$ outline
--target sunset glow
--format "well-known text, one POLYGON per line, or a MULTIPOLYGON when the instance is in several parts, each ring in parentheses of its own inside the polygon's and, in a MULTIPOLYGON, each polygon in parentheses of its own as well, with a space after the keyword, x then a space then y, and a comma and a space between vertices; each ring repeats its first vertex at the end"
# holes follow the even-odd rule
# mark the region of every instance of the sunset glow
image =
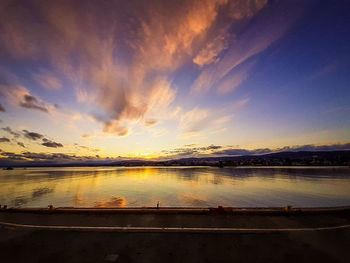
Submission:
POLYGON ((350 148, 350 73, 349 19, 345 0, 334 4, 323 1, 274 1, 219 0, 197 1, 20 1, 2 0, 0 5, 0 157, 2 161, 26 162, 55 160, 61 162, 96 161, 134 159, 162 160, 179 158, 268 153, 285 149, 293 150, 314 149, 341 150, 350 148))

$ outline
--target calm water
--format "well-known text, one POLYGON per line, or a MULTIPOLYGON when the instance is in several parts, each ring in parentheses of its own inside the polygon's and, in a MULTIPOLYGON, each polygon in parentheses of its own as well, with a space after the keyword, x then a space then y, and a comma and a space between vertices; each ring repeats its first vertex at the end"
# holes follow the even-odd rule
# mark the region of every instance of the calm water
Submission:
POLYGON ((289 205, 301 207, 350 205, 350 168, 236 168, 194 167, 175 168, 163 167, 139 167, 127 168, 105 167, 85 168, 37 168, 17 169, 10 171, 0 170, 0 204, 6 204, 10 207, 45 207, 49 204, 59 207, 65 206, 84 207, 124 207, 155 206, 158 200, 161 206, 207 207, 225 206, 248 207, 282 206, 289 205))

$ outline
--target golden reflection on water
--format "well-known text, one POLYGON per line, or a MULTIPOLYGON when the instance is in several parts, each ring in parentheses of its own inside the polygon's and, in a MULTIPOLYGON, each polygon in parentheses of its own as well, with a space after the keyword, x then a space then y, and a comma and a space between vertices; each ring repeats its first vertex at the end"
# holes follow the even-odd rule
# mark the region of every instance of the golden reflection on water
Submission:
POLYGON ((49 204, 56 206, 101 207, 155 206, 159 200, 162 206, 204 207, 221 205, 226 206, 282 206, 286 205, 303 206, 317 206, 350 205, 350 168, 309 168, 305 169, 295 168, 245 168, 185 167, 135 167, 131 168, 99 167, 85 168, 44 168, 16 169, 12 171, 0 171, 0 204, 6 204, 17 207, 45 207, 49 204))
POLYGON ((110 208, 115 207, 113 208, 121 207, 125 207, 126 205, 126 199, 123 197, 113 196, 109 199, 111 200, 100 200, 95 203, 95 207, 103 208, 110 207, 110 208))

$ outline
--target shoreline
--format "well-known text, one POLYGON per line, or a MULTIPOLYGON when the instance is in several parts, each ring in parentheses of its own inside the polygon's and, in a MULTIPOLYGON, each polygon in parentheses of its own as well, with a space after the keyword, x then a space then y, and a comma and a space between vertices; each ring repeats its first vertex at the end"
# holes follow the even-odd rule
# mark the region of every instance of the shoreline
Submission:
POLYGON ((87 214, 92 213, 127 214, 204 214, 252 214, 250 215, 258 214, 275 214, 286 215, 311 214, 334 213, 350 212, 350 205, 348 206, 318 207, 294 207, 290 206, 282 207, 223 207, 219 206, 215 208, 213 207, 158 207, 134 207, 112 208, 102 208, 80 207, 68 207, 28 208, 4 208, 0 206, 0 213, 40 213, 45 214, 68 213, 83 213, 87 214))
POLYGON ((225 207, 211 208, 117 208, 28 208, 12 208, 0 210, 0 222, 17 224, 21 225, 72 226, 129 227, 159 227, 166 228, 187 227, 194 228, 198 227, 219 228, 255 228, 259 227, 268 228, 287 228, 295 226, 303 227, 325 227, 350 224, 350 206, 344 207, 312 208, 304 209, 288 207, 272 208, 253 208, 253 209, 225 207))
POLYGON ((327 164, 323 165, 318 164, 314 165, 308 165, 304 164, 296 165, 227 165, 220 167, 217 165, 106 165, 100 164, 98 165, 51 165, 47 166, 43 165, 25 165, 15 166, 17 165, 11 166, 0 166, 0 170, 11 171, 17 169, 40 168, 97 168, 101 167, 106 168, 202 168, 260 168, 316 168, 350 168, 350 165, 331 165, 327 164), (14 169, 6 169, 10 167, 14 169))

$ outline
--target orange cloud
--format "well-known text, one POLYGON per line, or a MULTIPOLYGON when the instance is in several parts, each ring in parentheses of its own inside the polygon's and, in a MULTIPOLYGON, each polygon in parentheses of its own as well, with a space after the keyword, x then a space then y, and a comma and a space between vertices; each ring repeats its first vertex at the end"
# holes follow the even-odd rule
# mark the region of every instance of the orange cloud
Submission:
POLYGON ((218 57, 219 54, 228 47, 228 44, 226 40, 225 41, 226 31, 225 33, 224 31, 211 41, 207 43, 203 49, 201 49, 197 56, 193 59, 193 62, 201 67, 207 64, 210 64, 214 62, 218 62, 219 58, 218 57))
MULTIPOLYGON (((180 66, 191 61, 202 67, 203 71, 193 85, 192 90, 201 92, 208 90, 234 68, 248 58, 262 51, 280 36, 285 27, 275 32, 264 32, 267 36, 254 32, 237 42, 233 51, 229 51, 219 62, 219 56, 228 46, 228 42, 232 37, 228 30, 235 21, 251 18, 266 4, 266 0, 257 1, 235 0, 195 0, 180 2, 156 2, 142 1, 135 3, 127 3, 123 1, 84 1, 83 5, 79 2, 65 0, 57 2, 47 1, 28 1, 28 5, 23 5, 19 2, 3 0, 0 5, 0 56, 14 58, 18 60, 45 61, 53 71, 41 70, 32 74, 33 79, 43 87, 58 90, 62 88, 62 78, 74 88, 78 102, 98 106, 103 112, 101 118, 95 118, 103 124, 103 131, 120 136, 127 136, 131 131, 131 124, 151 126, 148 120, 153 119, 154 123, 163 118, 169 118, 172 104, 175 100, 177 91, 172 82, 172 75, 180 66), (225 18, 218 21, 219 13, 225 18)), ((225 93, 227 88, 221 88, 225 93)))
POLYGON ((157 122, 157 120, 153 119, 148 119, 145 121, 145 125, 148 126, 154 126, 157 122))
POLYGON ((132 46, 137 49, 136 67, 139 74, 144 75, 146 70, 173 69, 177 68, 185 57, 192 54, 195 47, 197 38, 203 37, 207 30, 211 27, 217 16, 219 7, 227 3, 227 0, 208 0, 204 1, 189 1, 170 9, 168 6, 156 7, 158 10, 152 9, 150 14, 142 23, 142 40, 139 45, 132 46), (142 66, 147 64, 147 68, 142 66))
POLYGON ((36 110, 41 111, 47 113, 53 110, 55 110, 56 106, 48 103, 34 96, 24 87, 20 85, 16 86, 6 85, 0 85, 0 94, 6 98, 9 103, 15 106, 24 108, 32 110, 36 110))
MULTIPOLYGON (((271 14, 267 12, 264 14, 264 18, 260 21, 256 21, 236 39, 230 48, 215 65, 211 64, 204 69, 191 87, 192 92, 199 94, 207 92, 213 88, 216 88, 224 78, 229 78, 229 75, 238 67, 252 57, 267 49, 271 44, 283 36, 286 31, 290 28, 300 12, 299 10, 290 10, 287 15, 280 13, 271 14)), ((237 86, 247 77, 248 69, 245 72, 233 79, 233 88, 229 88, 226 83, 218 93, 225 93, 237 86)), ((237 13, 236 17, 240 19, 244 14, 248 18, 252 17, 254 12, 256 12, 264 6, 265 1, 257 1, 255 7, 251 9, 241 9, 247 11, 244 13, 237 13)))
POLYGON ((113 120, 105 123, 103 130, 106 133, 116 134, 121 137, 126 136, 128 135, 130 131, 128 128, 121 126, 121 124, 117 121, 113 121, 113 120))

